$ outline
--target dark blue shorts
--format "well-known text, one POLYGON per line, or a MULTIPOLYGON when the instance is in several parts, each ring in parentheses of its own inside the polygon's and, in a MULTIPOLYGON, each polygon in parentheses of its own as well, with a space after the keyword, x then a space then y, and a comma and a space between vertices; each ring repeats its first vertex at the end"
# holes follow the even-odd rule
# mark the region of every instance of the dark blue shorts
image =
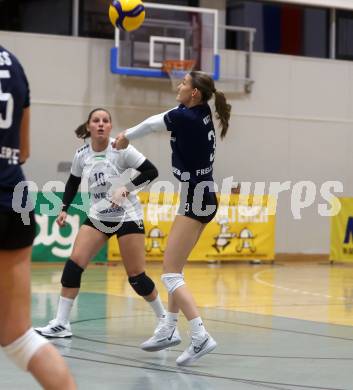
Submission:
POLYGON ((13 250, 25 248, 32 245, 35 238, 36 226, 34 213, 32 210, 29 214, 29 224, 27 225, 24 224, 21 218, 21 214, 17 213, 12 210, 0 210, 0 250, 13 250))
POLYGON ((182 190, 180 194, 180 205, 177 214, 189 217, 198 221, 205 224, 210 222, 215 216, 217 212, 218 206, 218 201, 215 193, 212 187, 210 190, 207 186, 203 189, 202 189, 193 184, 185 182, 186 183, 182 183, 182 190))
POLYGON ((118 238, 124 235, 131 234, 145 234, 145 232, 143 220, 135 221, 129 221, 118 223, 119 222, 99 221, 92 219, 88 218, 84 221, 83 225, 89 226, 104 233, 109 238, 114 235, 118 238), (104 230, 105 227, 108 230, 104 230))

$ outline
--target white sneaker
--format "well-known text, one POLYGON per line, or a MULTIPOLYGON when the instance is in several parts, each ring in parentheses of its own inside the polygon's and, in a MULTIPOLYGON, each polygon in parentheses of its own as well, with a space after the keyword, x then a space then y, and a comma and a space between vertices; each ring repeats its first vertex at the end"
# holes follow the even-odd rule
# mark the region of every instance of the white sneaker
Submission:
POLYGON ((202 339, 192 338, 190 346, 176 359, 176 364, 182 366, 186 366, 191 364, 198 359, 208 353, 215 349, 217 345, 216 341, 207 333, 202 339))
POLYGON ((146 341, 139 346, 144 350, 150 352, 158 351, 177 345, 181 343, 181 339, 177 328, 173 327, 167 326, 163 320, 161 320, 154 332, 154 335, 146 341))
POLYGON ((65 324, 60 322, 56 319, 52 319, 47 326, 43 327, 39 327, 35 328, 35 332, 36 331, 40 334, 45 337, 52 338, 65 338, 70 337, 72 336, 71 327, 69 322, 65 324))

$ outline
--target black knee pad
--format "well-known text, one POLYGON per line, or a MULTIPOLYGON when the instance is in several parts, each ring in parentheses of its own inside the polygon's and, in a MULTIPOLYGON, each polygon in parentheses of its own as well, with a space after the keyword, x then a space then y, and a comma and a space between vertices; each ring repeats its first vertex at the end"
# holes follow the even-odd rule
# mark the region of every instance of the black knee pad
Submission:
POLYGON ((63 272, 61 280, 61 283, 63 287, 72 288, 80 288, 82 272, 85 270, 82 268, 73 261, 70 258, 66 263, 63 272))
POLYGON ((136 276, 129 277, 129 282, 132 287, 138 295, 142 296, 146 296, 150 294, 151 294, 154 289, 155 285, 153 281, 152 281, 144 272, 136 276))

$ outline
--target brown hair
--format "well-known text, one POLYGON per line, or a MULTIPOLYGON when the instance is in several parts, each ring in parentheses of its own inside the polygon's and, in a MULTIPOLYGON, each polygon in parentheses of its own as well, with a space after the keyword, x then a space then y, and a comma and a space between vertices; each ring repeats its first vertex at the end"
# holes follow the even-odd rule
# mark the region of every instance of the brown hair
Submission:
POLYGON ((219 120, 221 128, 221 140, 225 137, 229 126, 229 122, 231 110, 231 105, 227 103, 226 97, 223 92, 217 91, 215 87, 214 80, 206 73, 197 71, 193 71, 189 73, 192 79, 192 87, 196 88, 200 91, 203 102, 207 102, 211 99, 213 94, 215 94, 215 100, 216 118, 219 120))
POLYGON ((93 114, 98 111, 102 111, 106 112, 109 116, 110 122, 111 120, 111 114, 106 109, 100 108, 96 108, 89 113, 87 121, 82 124, 76 128, 75 132, 77 137, 83 139, 85 139, 90 137, 90 132, 87 130, 87 126, 89 123, 93 114))

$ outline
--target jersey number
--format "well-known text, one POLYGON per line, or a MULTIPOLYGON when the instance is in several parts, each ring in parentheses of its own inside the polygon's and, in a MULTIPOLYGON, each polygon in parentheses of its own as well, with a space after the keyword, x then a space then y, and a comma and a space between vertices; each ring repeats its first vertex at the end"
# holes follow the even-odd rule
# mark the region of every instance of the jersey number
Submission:
POLYGON ((216 135, 214 130, 210 130, 208 134, 208 140, 211 141, 212 141, 213 138, 213 153, 210 154, 210 162, 213 162, 215 157, 216 141, 216 135))
POLYGON ((3 101, 6 104, 5 115, 0 111, 0 129, 7 129, 11 127, 12 126, 13 118, 14 102, 12 94, 3 92, 1 86, 1 79, 8 79, 12 76, 10 76, 10 72, 7 70, 1 70, 0 73, 0 108, 3 101))
POLYGON ((105 178, 104 177, 104 173, 102 172, 98 172, 100 173, 94 173, 95 179, 98 185, 101 186, 105 186, 106 184, 105 178))

